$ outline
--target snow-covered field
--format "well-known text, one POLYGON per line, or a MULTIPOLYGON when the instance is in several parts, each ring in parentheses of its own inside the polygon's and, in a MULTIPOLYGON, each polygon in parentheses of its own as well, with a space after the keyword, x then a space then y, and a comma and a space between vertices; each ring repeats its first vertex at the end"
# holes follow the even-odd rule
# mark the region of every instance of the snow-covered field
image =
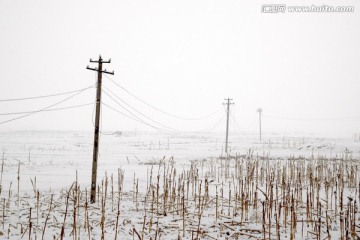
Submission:
POLYGON ((360 199, 359 187, 360 145, 351 135, 340 138, 325 138, 314 136, 298 136, 266 135, 263 142, 259 143, 257 134, 230 136, 230 156, 223 154, 224 135, 215 133, 192 133, 177 135, 137 132, 125 132, 121 134, 101 134, 98 166, 98 201, 94 204, 89 204, 89 190, 91 175, 93 132, 13 132, 1 132, 0 137, 0 159, 2 164, 0 206, 0 239, 102 239, 228 239, 322 239, 359 238, 359 221, 358 206, 360 199))

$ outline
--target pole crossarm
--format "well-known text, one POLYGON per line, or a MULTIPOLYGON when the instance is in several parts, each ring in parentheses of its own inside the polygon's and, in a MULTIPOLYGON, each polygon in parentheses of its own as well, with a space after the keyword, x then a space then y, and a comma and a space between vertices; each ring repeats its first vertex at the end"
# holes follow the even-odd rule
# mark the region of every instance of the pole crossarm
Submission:
POLYGON ((231 105, 235 104, 235 103, 229 101, 233 101, 233 99, 227 98, 224 99, 224 100, 229 102, 223 103, 223 105, 229 105, 227 104, 231 105))
POLYGON ((88 66, 87 65, 86 69, 95 71, 104 73, 114 75, 114 71, 110 72, 105 69, 100 71, 98 68, 91 68, 88 66))
POLYGON ((99 60, 92 60, 90 57, 90 62, 93 63, 111 63, 111 59, 110 59, 106 61, 103 60, 100 54, 99 56, 99 60))

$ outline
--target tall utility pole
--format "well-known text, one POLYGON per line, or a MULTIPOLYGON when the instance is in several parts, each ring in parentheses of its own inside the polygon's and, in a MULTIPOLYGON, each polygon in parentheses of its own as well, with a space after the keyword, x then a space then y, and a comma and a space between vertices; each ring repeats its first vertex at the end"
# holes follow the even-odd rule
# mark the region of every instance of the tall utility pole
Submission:
POLYGON ((262 135, 261 128, 261 120, 262 110, 263 112, 262 108, 258 108, 257 111, 259 114, 259 131, 260 143, 261 141, 261 133, 262 135))
POLYGON ((102 70, 102 64, 105 63, 110 63, 111 59, 107 61, 103 61, 103 59, 99 55, 99 60, 95 61, 94 62, 91 58, 90 61, 92 63, 98 63, 98 68, 91 68, 87 65, 87 69, 92 70, 98 72, 97 92, 96 97, 96 112, 95 125, 94 138, 93 157, 92 168, 91 189, 91 194, 90 201, 91 203, 95 203, 96 199, 96 190, 97 168, 98 153, 99 147, 99 128, 100 118, 101 96, 102 74, 103 73, 114 75, 114 72, 109 72, 105 70, 102 70))
POLYGON ((234 100, 232 99, 228 98, 224 100, 228 101, 225 103, 223 103, 223 105, 227 105, 227 117, 226 132, 225 150, 225 153, 227 153, 228 143, 228 138, 229 122, 229 116, 230 108, 230 104, 234 104, 235 103, 230 103, 230 101, 234 100))

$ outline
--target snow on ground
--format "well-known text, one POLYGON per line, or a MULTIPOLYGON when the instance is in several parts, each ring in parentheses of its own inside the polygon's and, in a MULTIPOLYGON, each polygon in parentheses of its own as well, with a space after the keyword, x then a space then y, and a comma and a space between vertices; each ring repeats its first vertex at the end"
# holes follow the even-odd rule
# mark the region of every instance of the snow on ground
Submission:
POLYGON ((117 231, 117 239, 193 239, 197 238, 206 239, 278 239, 318 239, 325 239, 329 236, 338 240, 342 233, 355 238, 358 230, 359 174, 360 144, 350 136, 343 138, 326 138, 315 136, 298 136, 266 135, 260 144, 257 134, 230 136, 229 150, 231 157, 227 158, 223 150, 223 135, 218 133, 169 135, 156 133, 128 132, 101 136, 97 183, 100 190, 96 204, 88 203, 91 174, 93 132, 32 132, 1 132, 0 139, 0 148, 4 161, 1 186, 0 239, 42 239, 59 239, 64 225, 64 239, 102 239, 114 239, 117 231), (119 196, 119 172, 124 175, 119 196), (120 212, 117 206, 120 198, 120 212), (339 191, 343 190, 342 199, 339 191), (65 221, 66 205, 68 207, 65 221), (31 212, 31 228, 29 218, 31 212), (310 203, 311 209, 306 208, 310 203))

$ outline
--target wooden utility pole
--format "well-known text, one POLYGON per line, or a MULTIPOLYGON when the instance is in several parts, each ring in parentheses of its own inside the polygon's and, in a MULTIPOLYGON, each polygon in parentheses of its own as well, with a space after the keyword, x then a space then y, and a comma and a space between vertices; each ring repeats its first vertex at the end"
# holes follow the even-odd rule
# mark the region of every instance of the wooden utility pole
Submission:
POLYGON ((261 120, 262 110, 263 112, 262 108, 258 108, 257 111, 259 114, 259 131, 260 143, 261 141, 261 133, 262 135, 261 130, 261 120))
POLYGON ((98 63, 98 68, 91 68, 87 65, 87 69, 92 70, 98 72, 97 92, 96 97, 96 112, 95 125, 94 138, 93 157, 92 168, 91 189, 90 202, 95 204, 96 198, 96 190, 97 168, 98 153, 99 147, 99 127, 100 119, 101 97, 102 74, 103 73, 114 75, 114 72, 109 72, 105 70, 102 70, 102 64, 105 63, 110 63, 111 59, 107 61, 103 61, 103 59, 99 55, 99 60, 95 61, 94 62, 91 58, 90 61, 92 63, 98 63))
POLYGON ((226 102, 228 103, 223 103, 223 105, 227 105, 227 117, 226 132, 225 150, 225 153, 227 153, 228 143, 228 138, 229 122, 229 116, 230 108, 230 104, 234 104, 235 103, 231 103, 229 102, 233 100, 229 98, 228 98, 224 100, 228 101, 226 102))

